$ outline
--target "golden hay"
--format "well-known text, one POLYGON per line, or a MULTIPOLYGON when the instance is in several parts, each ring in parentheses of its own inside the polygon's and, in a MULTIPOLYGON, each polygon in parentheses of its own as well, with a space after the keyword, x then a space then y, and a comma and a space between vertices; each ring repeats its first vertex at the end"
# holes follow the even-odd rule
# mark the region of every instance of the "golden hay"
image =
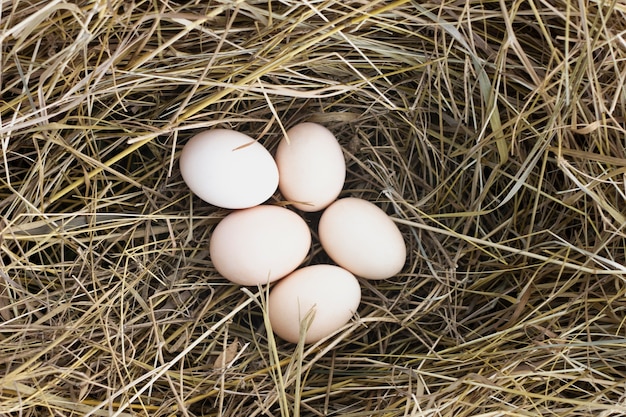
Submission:
MULTIPOLYGON (((2 216, 2 264, 0 280, 0 414, 4 416, 538 416, 617 416, 626 414, 626 209, 626 66, 626 5, 621 1, 438 2, 398 1, 142 1, 2 1, 0 44, 1 57, 0 212, 2 216), (410 256, 402 275, 383 281, 362 281, 364 293, 358 317, 331 337, 315 345, 295 346, 273 337, 264 327, 265 288, 237 288, 218 276, 207 256, 207 240, 213 227, 226 213, 196 199, 183 184, 176 162, 182 145, 195 132, 217 126, 238 129, 274 150, 284 129, 304 120, 320 122, 335 132, 345 151, 349 171, 343 195, 360 196, 376 203, 396 219, 409 244, 410 256)), ((307 263, 325 259, 316 242, 307 263)))

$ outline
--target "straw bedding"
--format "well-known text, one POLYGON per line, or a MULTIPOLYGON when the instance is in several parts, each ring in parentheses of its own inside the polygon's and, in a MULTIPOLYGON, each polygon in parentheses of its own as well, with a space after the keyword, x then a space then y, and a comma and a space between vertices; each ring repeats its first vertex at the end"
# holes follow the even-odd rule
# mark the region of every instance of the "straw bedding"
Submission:
MULTIPOLYGON (((408 1, 92 1, 68 3, 58 0, 1 2, 0 196, 2 265, 0 280, 0 414, 8 416, 531 416, 617 416, 626 414, 625 243, 626 148, 625 115, 626 6, 620 1, 438 2, 408 1), (385 281, 361 281, 364 293, 358 315, 336 334, 315 345, 292 345, 272 336, 264 326, 265 288, 239 288, 217 275, 207 255, 210 230, 228 212, 203 203, 184 186, 176 163, 181 147, 190 136, 206 128, 225 127, 248 133, 273 151, 285 129, 301 121, 316 121, 334 131, 342 145, 349 169, 343 196, 359 196, 375 203, 393 217, 405 236, 410 255, 402 274, 385 281)), ((328 261, 316 242, 306 264, 328 261)))

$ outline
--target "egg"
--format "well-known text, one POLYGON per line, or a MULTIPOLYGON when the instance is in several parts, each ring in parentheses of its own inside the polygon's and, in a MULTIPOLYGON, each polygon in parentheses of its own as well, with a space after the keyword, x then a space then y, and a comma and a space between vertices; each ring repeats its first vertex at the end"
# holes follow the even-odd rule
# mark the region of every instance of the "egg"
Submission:
POLYGON ((192 192, 205 201, 213 205, 230 209, 239 209, 253 207, 266 201, 276 190, 278 186, 278 170, 272 155, 259 143, 252 138, 242 133, 226 129, 215 129, 198 133, 188 141, 183 148, 179 163, 182 176, 185 182, 192 192))
POLYGON ((214 229, 209 242, 209 255, 214 267, 223 277, 236 284, 250 286, 272 282, 285 276, 294 270, 302 263, 309 251, 311 244, 311 232, 305 221, 293 211, 282 207, 269 205, 261 205, 256 207, 234 211, 222 219, 214 229))
POLYGON ((333 134, 325 127, 315 123, 306 122, 297 125, 287 130, 287 137, 280 142, 275 154, 275 158, 279 173, 279 188, 284 198, 292 202, 294 207, 307 212, 313 212, 321 210, 326 207, 337 198, 343 187, 346 174, 346 167, 341 147, 333 134))
POLYGON ((355 198, 344 198, 336 201, 325 210, 320 219, 318 229, 319 240, 323 248, 331 259, 341 266, 359 277, 376 280, 389 278, 399 273, 402 269, 406 260, 406 244, 400 231, 388 215, 376 205, 366 200, 355 198))
POLYGON ((305 343, 312 343, 318 341, 331 334, 346 324, 356 312, 361 300, 361 290, 358 282, 354 275, 344 269, 334 265, 318 264, 299 269, 279 281, 271 290, 267 302, 268 316, 273 331, 284 340, 295 343, 299 340, 300 330, 302 321, 312 311, 314 315, 304 339, 305 343))

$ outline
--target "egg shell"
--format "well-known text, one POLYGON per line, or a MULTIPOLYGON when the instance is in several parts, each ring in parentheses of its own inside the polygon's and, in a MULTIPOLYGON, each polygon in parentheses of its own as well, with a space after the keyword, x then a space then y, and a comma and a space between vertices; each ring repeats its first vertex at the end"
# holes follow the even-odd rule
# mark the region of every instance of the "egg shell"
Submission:
POLYGON ((253 207, 264 202, 276 191, 278 184, 278 170, 275 162, 270 153, 259 143, 252 138, 242 133, 226 129, 214 129, 197 134, 188 141, 183 148, 179 162, 181 173, 185 182, 192 192, 205 201, 213 205, 230 209, 237 209, 253 207))
POLYGON ((342 268, 332 265, 319 264, 298 269, 278 282, 270 292, 267 306, 270 323, 275 334, 287 341, 296 343, 299 339, 301 321, 306 317, 310 310, 314 308, 314 317, 304 339, 305 343, 313 343, 331 334, 346 324, 357 310, 361 299, 361 288, 354 275, 342 268))
POLYGON ((304 211, 311 212, 319 211, 326 207, 337 198, 343 187, 346 174, 346 166, 341 147, 333 134, 325 127, 315 123, 305 122, 290 128, 287 132, 287 138, 283 138, 276 151, 275 158, 280 174, 279 183, 279 188, 284 198, 294 203, 294 207, 304 211))
POLYGON ((320 242, 326 252, 336 263, 359 277, 376 280, 392 277, 401 271, 406 261, 406 244, 400 231, 388 215, 376 205, 366 200, 355 198, 344 198, 336 201, 327 208, 322 215, 319 222, 318 231, 320 242))
POLYGON ((311 232, 305 221, 293 211, 282 207, 267 205, 255 207, 232 212, 219 222, 213 231, 209 244, 210 259, 218 272, 224 277, 234 283, 248 286, 272 282, 285 276, 297 268, 308 254, 311 244, 311 232))

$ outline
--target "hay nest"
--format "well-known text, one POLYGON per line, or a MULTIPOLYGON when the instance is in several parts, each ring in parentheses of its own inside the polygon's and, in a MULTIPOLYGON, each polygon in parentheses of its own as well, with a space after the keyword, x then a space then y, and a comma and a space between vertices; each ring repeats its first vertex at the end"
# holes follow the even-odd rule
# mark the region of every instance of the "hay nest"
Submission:
MULTIPOLYGON (((68 1, 3 1, 1 19, 1 144, 0 179, 2 247, 0 286, 0 414, 8 416, 532 416, 617 416, 626 413, 625 239, 626 153, 625 109, 626 9, 622 2, 554 1, 533 2, 303 1, 68 1), (207 256, 207 240, 215 224, 227 213, 195 198, 183 184, 176 162, 182 145, 195 132, 215 127, 233 128, 255 137, 273 151, 284 129, 302 120, 327 125, 338 137, 347 157, 348 175, 343 194, 372 200, 394 218, 407 239, 410 255, 404 271, 392 280, 364 282, 359 316, 331 337, 315 345, 296 346, 271 337, 263 324, 263 289, 235 287, 218 276, 207 256)), ((316 242, 307 263, 323 257, 316 242)))

